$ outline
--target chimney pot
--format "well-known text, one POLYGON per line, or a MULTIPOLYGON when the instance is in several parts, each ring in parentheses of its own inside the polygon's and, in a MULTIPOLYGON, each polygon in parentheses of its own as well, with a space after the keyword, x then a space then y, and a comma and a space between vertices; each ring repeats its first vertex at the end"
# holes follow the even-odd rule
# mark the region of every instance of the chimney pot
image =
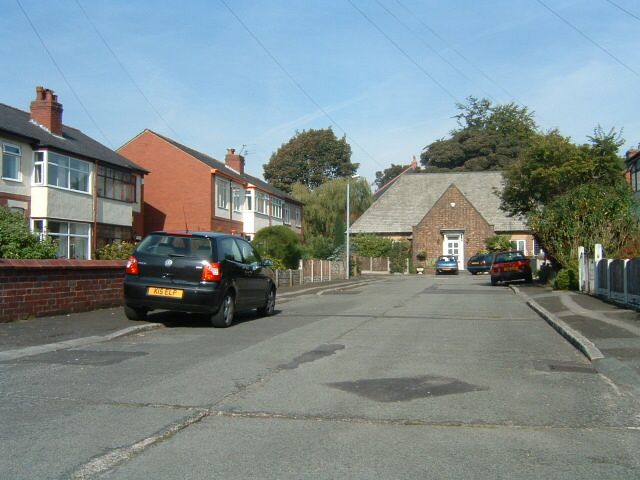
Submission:
POLYGON ((243 156, 235 153, 235 149, 229 148, 225 157, 225 165, 230 168, 242 175, 244 174, 245 160, 243 156))
POLYGON ((62 136, 62 117, 63 109, 62 105, 57 101, 57 97, 52 90, 40 86, 36 86, 36 96, 35 100, 31 102, 30 108, 32 120, 46 128, 53 134, 62 136))

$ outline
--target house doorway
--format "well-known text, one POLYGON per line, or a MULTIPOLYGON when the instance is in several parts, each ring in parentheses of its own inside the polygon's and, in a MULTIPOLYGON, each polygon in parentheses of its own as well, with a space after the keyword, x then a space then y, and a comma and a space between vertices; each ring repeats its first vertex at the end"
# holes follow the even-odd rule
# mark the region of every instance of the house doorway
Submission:
POLYGON ((459 232, 448 232, 444 233, 443 248, 443 255, 456 255, 458 259, 458 268, 463 270, 464 266, 464 253, 463 232, 457 231, 459 232))

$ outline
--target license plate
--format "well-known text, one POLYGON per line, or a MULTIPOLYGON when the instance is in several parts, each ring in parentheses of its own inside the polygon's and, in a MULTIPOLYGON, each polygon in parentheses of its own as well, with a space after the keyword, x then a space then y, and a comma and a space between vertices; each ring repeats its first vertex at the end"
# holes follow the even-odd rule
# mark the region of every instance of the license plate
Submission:
POLYGON ((177 298, 182 298, 184 291, 180 289, 174 289, 155 287, 148 287, 147 291, 147 295, 154 296, 168 297, 177 298))
POLYGON ((477 265, 480 263, 478 262, 470 262, 470 265, 477 265))
POLYGON ((516 267, 505 267, 504 271, 507 272, 516 272, 520 270, 516 267))

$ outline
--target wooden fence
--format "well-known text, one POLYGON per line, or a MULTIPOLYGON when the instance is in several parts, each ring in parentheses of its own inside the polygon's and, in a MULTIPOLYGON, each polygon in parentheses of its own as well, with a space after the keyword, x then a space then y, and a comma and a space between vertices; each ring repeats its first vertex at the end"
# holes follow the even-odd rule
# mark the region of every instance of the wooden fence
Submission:
POLYGON ((275 270, 277 286, 291 286, 312 283, 318 283, 341 279, 345 279, 345 268, 343 262, 339 261, 319 260, 312 259, 308 260, 301 260, 298 270, 275 270))

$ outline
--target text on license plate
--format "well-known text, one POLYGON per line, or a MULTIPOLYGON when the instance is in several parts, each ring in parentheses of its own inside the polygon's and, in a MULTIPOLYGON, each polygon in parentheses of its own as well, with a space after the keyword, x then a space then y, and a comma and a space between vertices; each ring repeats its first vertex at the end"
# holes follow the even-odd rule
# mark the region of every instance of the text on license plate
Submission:
POLYGON ((147 295, 156 296, 169 297, 178 298, 182 298, 184 291, 180 289, 175 289, 155 287, 148 287, 147 291, 147 295))
POLYGON ((520 270, 516 267, 505 267, 504 270, 506 272, 516 272, 520 270))

